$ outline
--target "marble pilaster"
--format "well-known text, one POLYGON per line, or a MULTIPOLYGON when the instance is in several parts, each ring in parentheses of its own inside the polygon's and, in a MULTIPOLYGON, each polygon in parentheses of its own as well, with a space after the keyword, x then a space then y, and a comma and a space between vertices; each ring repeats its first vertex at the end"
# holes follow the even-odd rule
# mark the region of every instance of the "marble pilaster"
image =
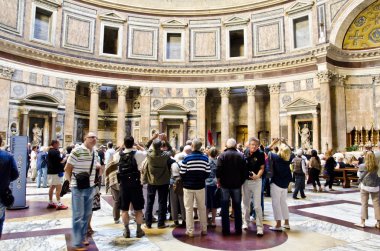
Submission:
MULTIPOLYGON (((65 80, 65 107, 64 128, 64 144, 65 146, 69 145, 73 143, 74 133, 74 124, 75 102, 75 95, 76 89, 78 82, 74 80, 65 80)), ((84 140, 82 139, 77 139, 80 140, 84 140)))
POLYGON ((319 134, 319 120, 317 112, 312 114, 313 118, 312 122, 313 138, 313 149, 318 150, 316 151, 320 152, 320 146, 319 141, 320 143, 319 134))
POLYGON ((57 114, 56 112, 52 112, 51 115, 51 140, 56 139, 56 126, 57 114))
MULTIPOLYGON (((11 80, 15 69, 10 68, 6 67, 0 66, 0 91, 1 95, 0 104, 1 109, 0 110, 0 133, 4 134, 6 135, 8 131, 9 119, 8 121, 9 108, 9 104, 11 84, 11 80)), ((3 141, 5 142, 8 140, 4 137, 3 141)))
MULTIPOLYGON (((197 102, 197 138, 202 140, 202 143, 205 145, 207 141, 206 138, 206 103, 207 89, 205 88, 198 88, 197 90, 196 88, 197 102)), ((187 133, 186 136, 184 142, 186 142, 187 138, 187 133)))
POLYGON ((219 88, 219 90, 221 97, 221 140, 220 145, 222 150, 225 146, 226 142, 229 137, 229 103, 230 87, 221 87, 223 88, 219 88))
POLYGON ((187 138, 188 130, 188 121, 187 119, 183 119, 183 145, 185 144, 188 137, 187 138))
POLYGON ((31 110, 28 109, 23 109, 22 112, 23 119, 21 120, 23 121, 22 128, 22 136, 27 136, 28 134, 29 115, 29 111, 31 110))
POLYGON ((279 138, 280 136, 280 119, 279 115, 280 109, 279 102, 280 84, 276 83, 277 84, 272 84, 268 85, 270 94, 270 111, 271 131, 270 133, 271 137, 270 141, 275 138, 279 138))
POLYGON ((126 135, 125 134, 125 117, 127 108, 126 107, 126 94, 128 90, 129 86, 117 86, 118 100, 118 107, 117 126, 117 146, 122 146, 123 144, 123 140, 126 135))
POLYGON ((330 81, 332 77, 332 73, 329 71, 323 71, 316 73, 319 80, 320 85, 321 109, 321 138, 320 136, 322 152, 325 152, 329 148, 333 148, 332 141, 332 133, 331 110, 331 102, 330 85, 330 81))
POLYGON ((140 103, 141 103, 140 109, 141 113, 140 126, 140 141, 144 142, 144 143, 148 141, 150 137, 150 118, 151 106, 150 101, 151 103, 151 98, 152 88, 150 87, 141 87, 140 90, 141 99, 140 103))
POLYGON ((99 93, 101 85, 100 83, 90 83, 89 87, 90 87, 91 96, 90 101, 90 112, 89 127, 89 131, 97 134, 98 130, 98 123, 99 103, 99 93))
POLYGON ((292 146, 294 146, 294 142, 293 140, 294 136, 294 132, 293 121, 292 115, 288 115, 287 118, 288 134, 288 140, 287 140, 289 145, 292 146))
POLYGON ((247 122, 248 128, 248 137, 258 137, 257 133, 256 124, 256 97, 255 99, 256 86, 245 86, 245 88, 247 92, 247 100, 248 112, 247 116, 248 120, 247 122))
POLYGON ((335 88, 336 88, 335 92, 336 112, 335 111, 336 124, 338 127, 336 132, 337 134, 337 149, 341 151, 344 151, 347 143, 347 131, 346 112, 345 89, 345 82, 347 78, 346 76, 342 75, 336 75, 335 78, 336 82, 335 83, 335 88))

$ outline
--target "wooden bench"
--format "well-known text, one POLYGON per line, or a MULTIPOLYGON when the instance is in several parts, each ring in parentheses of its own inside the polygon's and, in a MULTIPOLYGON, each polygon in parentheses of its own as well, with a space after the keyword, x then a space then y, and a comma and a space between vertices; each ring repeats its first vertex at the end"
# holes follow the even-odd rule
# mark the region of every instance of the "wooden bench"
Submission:
MULTIPOLYGON (((356 175, 358 168, 344 168, 340 169, 334 169, 335 175, 334 179, 337 179, 342 180, 342 187, 345 188, 350 188, 351 180, 358 181, 358 177, 356 175), (349 175, 349 173, 354 173, 353 175, 349 175)), ((320 177, 321 178, 327 179, 328 177, 328 176, 321 174, 320 177)))

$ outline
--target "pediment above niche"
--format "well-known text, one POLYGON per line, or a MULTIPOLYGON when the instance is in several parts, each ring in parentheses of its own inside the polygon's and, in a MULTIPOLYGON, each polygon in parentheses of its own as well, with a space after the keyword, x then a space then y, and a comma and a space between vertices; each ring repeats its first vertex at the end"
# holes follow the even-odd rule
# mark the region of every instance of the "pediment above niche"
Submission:
POLYGON ((46 6, 47 7, 53 8, 57 8, 62 5, 62 0, 34 0, 34 2, 40 3, 46 6))
POLYGON ((224 25, 227 26, 243 25, 249 22, 250 20, 250 18, 244 18, 235 16, 223 22, 224 25))
POLYGON ((289 15, 304 11, 311 9, 314 4, 314 1, 303 0, 301 1, 297 1, 294 3, 289 7, 285 10, 285 13, 289 15))
POLYGON ((298 110, 301 108, 304 110, 313 110, 311 111, 317 110, 318 105, 319 104, 313 101, 302 98, 298 98, 296 99, 284 107, 288 112, 296 110, 298 110))
POLYGON ((161 22, 161 26, 165 28, 185 28, 188 24, 176 19, 171 19, 166 21, 162 23, 161 22))
POLYGON ((110 11, 112 12, 109 12, 99 15, 99 18, 102 20, 114 22, 121 23, 123 23, 127 20, 122 15, 114 11, 110 11))

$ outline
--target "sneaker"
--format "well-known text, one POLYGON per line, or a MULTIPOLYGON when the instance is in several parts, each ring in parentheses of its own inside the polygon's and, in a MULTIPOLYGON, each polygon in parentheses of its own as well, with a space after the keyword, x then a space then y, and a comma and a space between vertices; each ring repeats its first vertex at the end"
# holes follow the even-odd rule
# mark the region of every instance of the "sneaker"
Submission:
POLYGON ((56 209, 57 207, 58 206, 54 203, 49 203, 47 207, 47 209, 56 209))
POLYGON ((136 236, 137 238, 141 238, 146 235, 145 234, 145 233, 141 228, 140 232, 138 229, 136 232, 136 236))
POLYGON ((169 226, 165 224, 164 225, 160 225, 156 228, 160 229, 163 229, 169 227, 169 226))
POLYGON ((203 231, 201 231, 201 236, 206 236, 207 234, 207 230, 203 231))
POLYGON ((286 224, 284 224, 283 227, 284 229, 288 229, 289 230, 290 229, 290 225, 286 224))
POLYGON ((191 238, 194 237, 193 233, 191 233, 187 231, 184 233, 189 237, 191 238))
POLYGON ((376 228, 380 229, 380 222, 378 222, 375 224, 375 228, 376 228))
POLYGON ((328 190, 332 191, 337 191, 335 189, 331 188, 331 189, 328 190))
POLYGON ((363 223, 355 223, 357 224, 353 224, 358 227, 365 228, 365 224, 363 223))
POLYGON ((125 238, 130 238, 130 230, 128 229, 124 229, 123 236, 125 238))
POLYGON ((244 223, 242 226, 243 231, 244 230, 248 230, 248 228, 247 224, 244 223))
POLYGON ((272 226, 268 228, 273 231, 277 231, 282 232, 283 230, 283 228, 282 227, 278 227, 272 226))
POLYGON ((322 186, 321 188, 320 186, 318 191, 320 192, 323 192, 322 186))
POLYGON ((169 226, 171 227, 175 227, 173 228, 180 226, 180 225, 178 221, 174 221, 174 223, 169 226))
POLYGON ((263 236, 263 228, 261 227, 257 227, 257 236, 261 236, 259 237, 263 236))
POLYGON ((119 224, 120 222, 120 220, 115 220, 114 222, 115 224, 119 224))
POLYGON ((300 199, 297 197, 293 197, 293 199, 298 200, 300 199))
POLYGON ((64 210, 68 209, 68 206, 63 205, 62 203, 61 205, 57 206, 56 210, 64 210))

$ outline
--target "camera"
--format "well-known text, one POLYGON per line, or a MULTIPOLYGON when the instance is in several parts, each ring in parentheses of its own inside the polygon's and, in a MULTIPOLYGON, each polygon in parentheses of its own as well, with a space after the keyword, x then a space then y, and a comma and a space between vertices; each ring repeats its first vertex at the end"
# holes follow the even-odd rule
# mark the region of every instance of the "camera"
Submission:
POLYGON ((250 177, 254 176, 254 172, 253 171, 249 171, 249 177, 250 177))

